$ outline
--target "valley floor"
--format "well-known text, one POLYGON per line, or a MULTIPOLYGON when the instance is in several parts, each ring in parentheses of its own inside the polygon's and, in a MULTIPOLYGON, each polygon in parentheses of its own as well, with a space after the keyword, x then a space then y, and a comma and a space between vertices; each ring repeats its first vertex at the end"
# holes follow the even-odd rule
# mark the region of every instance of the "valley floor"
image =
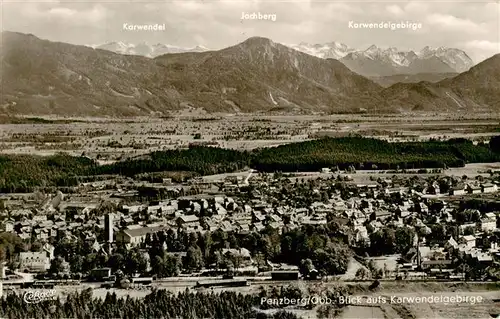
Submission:
POLYGON ((114 160, 137 156, 159 150, 182 148, 194 143, 232 149, 249 150, 261 147, 267 147, 308 140, 322 136, 340 137, 355 134, 365 137, 374 137, 390 141, 418 141, 432 139, 466 138, 478 141, 484 141, 500 133, 500 116, 491 113, 479 114, 418 114, 382 115, 311 115, 297 116, 293 115, 271 116, 267 115, 185 114, 162 119, 152 118, 111 119, 107 118, 39 118, 28 117, 19 120, 22 124, 9 124, 7 120, 0 124, 0 153, 9 154, 29 154, 52 155, 58 152, 64 152, 73 155, 84 155, 101 160, 114 160))

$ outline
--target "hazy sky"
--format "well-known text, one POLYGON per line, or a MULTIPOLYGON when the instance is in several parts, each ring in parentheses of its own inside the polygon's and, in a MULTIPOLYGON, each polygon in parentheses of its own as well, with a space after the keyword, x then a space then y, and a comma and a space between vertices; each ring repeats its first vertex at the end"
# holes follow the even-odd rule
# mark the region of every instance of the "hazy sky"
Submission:
POLYGON ((500 1, 411 1, 390 2, 374 1, 316 1, 300 0, 288 1, 218 0, 140 1, 51 1, 26 1, 0 0, 2 7, 2 25, 4 30, 32 33, 41 38, 78 44, 99 44, 112 41, 161 43, 189 47, 200 44, 213 49, 217 49, 235 44, 253 36, 264 36, 281 43, 321 43, 337 41, 355 48, 365 49, 372 44, 382 47, 419 50, 428 45, 434 47, 443 46, 464 49, 476 63, 500 51, 500 1), (371 23, 408 21, 422 24, 422 30, 399 30, 349 29, 349 21, 371 23), (166 24, 166 31, 123 31, 123 23, 136 24, 166 24), (242 12, 249 13, 276 14, 276 21, 241 20, 242 12))

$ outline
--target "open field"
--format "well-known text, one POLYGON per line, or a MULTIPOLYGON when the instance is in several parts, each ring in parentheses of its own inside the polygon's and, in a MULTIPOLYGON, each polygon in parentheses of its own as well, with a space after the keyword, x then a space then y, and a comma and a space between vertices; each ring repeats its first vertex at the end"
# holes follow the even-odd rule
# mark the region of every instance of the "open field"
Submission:
POLYGON ((233 149, 247 150, 307 140, 321 136, 345 136, 351 134, 379 138, 391 141, 414 141, 431 139, 467 138, 479 141, 488 140, 490 136, 500 134, 500 116, 489 114, 476 114, 456 116, 448 115, 397 115, 383 116, 361 115, 299 116, 220 115, 185 115, 166 118, 139 118, 118 120, 102 118, 73 119, 47 118, 35 120, 16 120, 15 124, 0 124, 0 153, 11 154, 30 154, 51 155, 58 152, 64 152, 74 155, 85 154, 90 157, 105 160, 113 160, 136 156, 158 150, 185 148, 191 143, 204 144, 233 149))

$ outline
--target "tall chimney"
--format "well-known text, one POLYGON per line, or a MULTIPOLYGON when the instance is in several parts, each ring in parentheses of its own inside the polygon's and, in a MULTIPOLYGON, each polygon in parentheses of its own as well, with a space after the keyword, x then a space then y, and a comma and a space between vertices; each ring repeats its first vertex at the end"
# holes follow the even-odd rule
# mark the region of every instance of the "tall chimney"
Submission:
POLYGON ((4 297, 3 296, 3 281, 5 277, 5 267, 3 262, 0 262, 0 298, 4 297))

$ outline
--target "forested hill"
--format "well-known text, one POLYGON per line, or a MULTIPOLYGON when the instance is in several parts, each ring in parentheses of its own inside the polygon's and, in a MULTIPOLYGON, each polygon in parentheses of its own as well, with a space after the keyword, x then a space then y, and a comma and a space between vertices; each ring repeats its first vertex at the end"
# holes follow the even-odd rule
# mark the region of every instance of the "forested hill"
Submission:
POLYGON ((324 167, 336 167, 343 169, 353 166, 358 169, 425 168, 460 167, 467 163, 492 162, 500 162, 500 153, 497 148, 486 145, 475 145, 468 140, 460 139, 445 141, 409 142, 391 143, 376 139, 357 137, 346 137, 342 138, 327 138, 255 150, 251 152, 231 150, 212 147, 195 146, 184 150, 172 150, 151 153, 147 158, 122 161, 110 165, 100 166, 88 158, 59 155, 47 157, 9 155, 0 157, 0 192, 30 191, 36 186, 70 186, 75 185, 82 180, 81 176, 113 174, 128 176, 144 173, 166 171, 186 171, 204 175, 232 172, 250 167, 262 171, 270 172, 277 171, 316 171, 324 167))

